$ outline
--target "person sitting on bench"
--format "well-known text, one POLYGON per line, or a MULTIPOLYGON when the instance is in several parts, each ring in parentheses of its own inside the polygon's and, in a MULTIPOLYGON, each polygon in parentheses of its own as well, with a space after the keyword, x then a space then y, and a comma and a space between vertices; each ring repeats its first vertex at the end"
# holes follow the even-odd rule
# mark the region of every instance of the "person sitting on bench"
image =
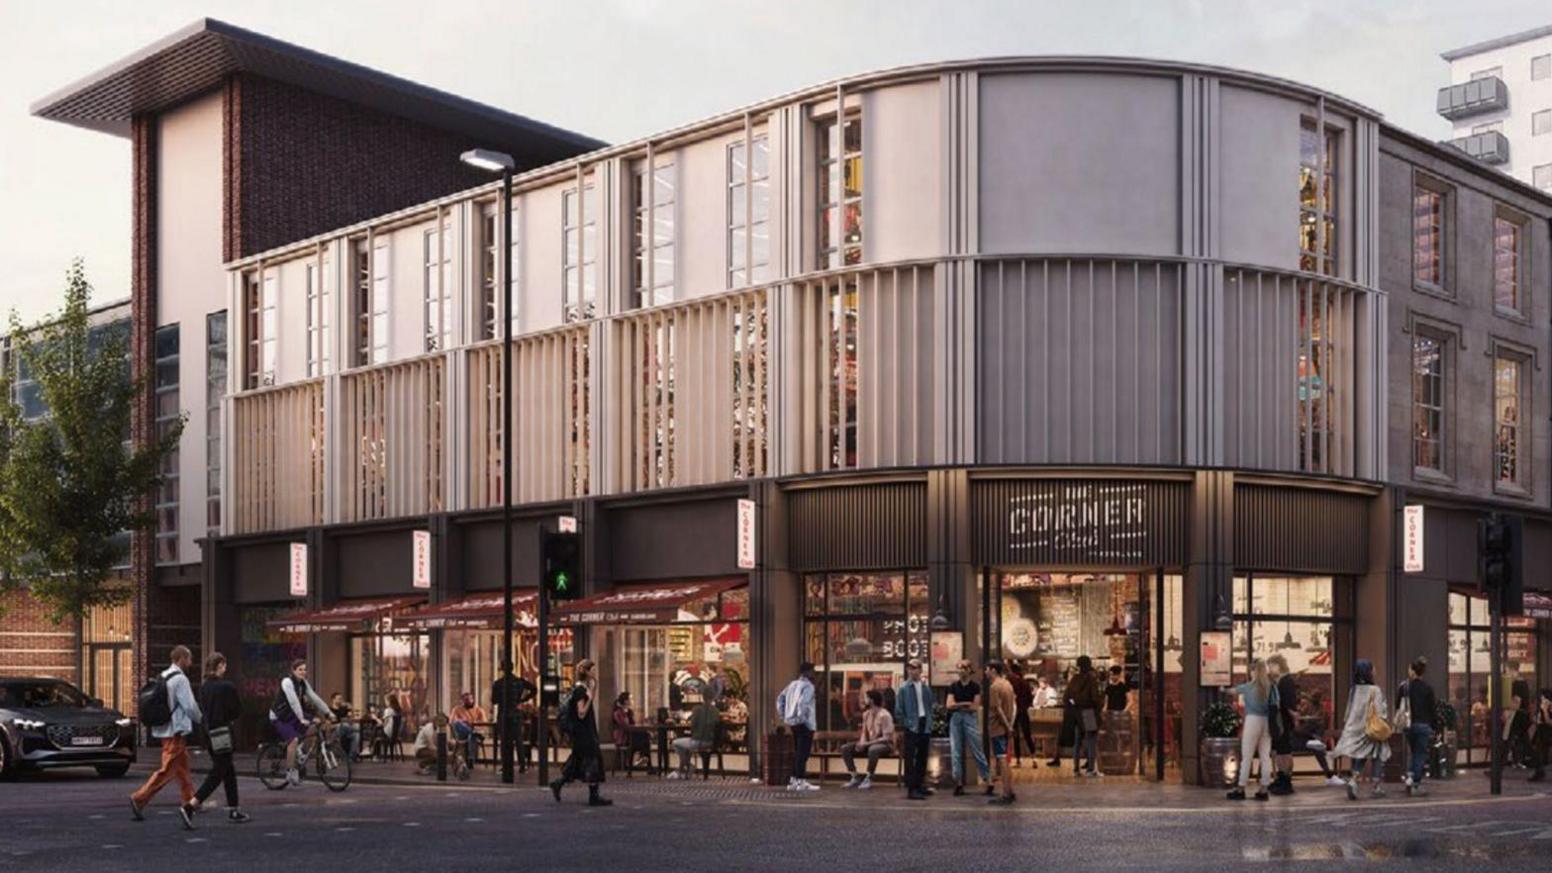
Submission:
POLYGON ((842 761, 851 777, 845 788, 870 789, 880 756, 893 753, 894 735, 893 715, 883 706, 883 695, 878 689, 871 689, 866 694, 868 706, 864 713, 858 740, 841 746, 842 761), (866 754, 868 759, 866 776, 859 776, 856 770, 855 758, 858 753, 866 754))

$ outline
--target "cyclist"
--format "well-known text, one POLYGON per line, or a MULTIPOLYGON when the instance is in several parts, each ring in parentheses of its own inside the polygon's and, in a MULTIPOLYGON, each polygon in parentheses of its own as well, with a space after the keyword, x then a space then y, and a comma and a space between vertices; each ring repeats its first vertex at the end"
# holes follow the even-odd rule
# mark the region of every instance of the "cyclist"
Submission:
POLYGON ((285 760, 288 782, 293 785, 301 785, 301 778, 295 764, 299 741, 307 734, 308 726, 323 720, 331 712, 327 703, 306 683, 307 665, 303 658, 291 662, 290 674, 282 680, 269 713, 271 723, 286 746, 285 760), (308 719, 308 708, 314 716, 308 719))

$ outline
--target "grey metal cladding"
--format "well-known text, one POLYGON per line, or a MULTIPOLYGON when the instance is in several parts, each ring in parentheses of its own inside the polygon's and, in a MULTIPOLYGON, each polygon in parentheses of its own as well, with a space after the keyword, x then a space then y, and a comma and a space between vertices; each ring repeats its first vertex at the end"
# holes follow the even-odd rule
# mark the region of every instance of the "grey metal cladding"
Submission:
POLYGON ((1234 495, 1234 566, 1247 570, 1363 574, 1369 569, 1369 500, 1367 495, 1259 485, 1238 485, 1234 495))
POLYGON ((1499 78, 1490 76, 1440 88, 1438 93, 1437 110, 1441 116, 1453 120, 1508 108, 1509 95, 1507 85, 1499 78))
POLYGON ((973 559, 976 564, 1018 566, 1121 568, 1183 566, 1187 557, 1192 493, 1189 481, 1110 479, 1008 479, 979 481, 972 486, 973 559))
POLYGON ((927 560, 927 487, 924 480, 860 485, 843 485, 795 490, 787 495, 791 566, 795 570, 822 570, 904 568, 926 567, 927 560))

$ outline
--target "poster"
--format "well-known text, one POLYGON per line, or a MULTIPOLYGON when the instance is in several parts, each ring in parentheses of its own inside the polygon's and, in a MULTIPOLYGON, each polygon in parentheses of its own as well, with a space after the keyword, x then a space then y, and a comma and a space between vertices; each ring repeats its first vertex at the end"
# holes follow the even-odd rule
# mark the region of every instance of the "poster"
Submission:
POLYGON ((964 641, 964 632, 952 631, 932 631, 930 645, 931 652, 928 679, 930 685, 948 684, 951 679, 957 677, 958 662, 963 659, 964 641))
POLYGON ((1226 631, 1205 631, 1201 633, 1200 652, 1200 687, 1223 687, 1232 683, 1232 652, 1231 633, 1226 631))

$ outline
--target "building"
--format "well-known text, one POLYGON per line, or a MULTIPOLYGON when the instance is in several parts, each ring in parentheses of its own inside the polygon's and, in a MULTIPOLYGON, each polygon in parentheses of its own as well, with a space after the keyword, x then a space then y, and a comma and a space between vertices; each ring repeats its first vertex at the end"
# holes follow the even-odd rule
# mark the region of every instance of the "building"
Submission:
MULTIPOLYGON (((132 611, 128 606, 94 608, 87 616, 64 625, 53 620, 46 610, 25 588, 0 594, 4 618, 0 633, 0 675, 52 676, 71 682, 122 711, 133 710, 133 673, 135 630, 132 611)), ((0 364, 11 378, 13 397, 25 419, 38 420, 48 417, 48 406, 15 346, 16 337, 0 337, 0 364)), ((94 308, 89 314, 93 332, 128 332, 131 303, 126 299, 94 308)), ((128 533, 124 534, 125 560, 121 571, 128 584, 128 533)), ((185 633, 198 631, 197 618, 181 630, 185 633)))
POLYGON ((1450 84, 1438 91, 1438 113, 1454 125, 1451 144, 1537 188, 1552 191, 1552 24, 1444 52, 1441 57, 1450 63, 1450 84))
MULTIPOLYGON (((605 696, 632 691, 639 714, 681 708, 720 677, 760 731, 780 686, 804 658, 821 664, 821 727, 845 728, 866 688, 897 683, 907 656, 1009 657, 1054 680, 1083 653, 1137 681, 1137 718, 1114 731, 1107 768, 1197 782, 1199 714, 1252 658, 1282 652, 1301 671, 1311 732, 1332 726, 1356 658, 1372 659, 1388 683, 1415 652, 1452 653, 1451 609, 1475 577, 1465 526, 1495 507, 1524 514, 1536 556, 1552 545, 1547 422, 1527 411, 1546 399, 1552 198, 1388 124, 1369 108, 1297 83, 1217 67, 1119 58, 1016 58, 914 66, 830 82, 610 148, 570 136, 570 152, 529 161, 533 124, 473 130, 445 94, 424 112, 453 130, 415 165, 453 174, 463 147, 505 146, 523 161, 510 216, 501 216, 494 182, 459 177, 440 192, 404 168, 330 174, 269 191, 318 154, 275 146, 248 115, 311 107, 320 89, 351 119, 372 88, 342 85, 345 64, 208 21, 38 104, 39 115, 136 131, 136 317, 183 326, 191 399, 212 413, 180 468, 182 507, 220 501, 206 528, 176 535, 176 560, 146 576, 151 587, 197 580, 205 647, 237 652, 243 688, 263 701, 288 656, 307 652, 318 684, 365 704, 398 691, 415 718, 488 686, 500 654, 500 429, 514 428, 522 668, 566 672, 583 653, 599 659, 605 696), (552 652, 538 653, 531 614, 538 531, 565 513, 582 521, 587 597, 556 607, 552 652), (1401 507, 1426 503, 1426 571, 1402 571, 1401 507), (202 323, 228 314, 234 353, 204 386, 202 323), (513 419, 500 419, 501 318, 515 322, 513 419), (739 561, 740 500, 754 503, 755 567, 739 561), (158 232, 220 210, 222 239, 158 232), (125 83, 161 76, 187 90, 130 99, 125 83), (417 588, 412 542, 430 533, 429 577, 417 588), (513 224, 513 276, 501 276, 498 230, 513 224), (203 40, 252 66, 205 68, 203 40), (263 77, 285 73, 291 86, 249 107, 263 77), (376 200, 347 217, 334 208, 360 186, 376 200), (513 282, 516 312, 500 312, 501 282, 513 282), (306 544, 305 573, 292 574, 292 545, 306 544), (1441 342, 1437 367, 1421 337, 1441 342)), ((1531 621, 1516 668, 1544 676, 1548 658, 1531 621)), ((1468 601, 1460 638, 1475 646, 1468 601)))

